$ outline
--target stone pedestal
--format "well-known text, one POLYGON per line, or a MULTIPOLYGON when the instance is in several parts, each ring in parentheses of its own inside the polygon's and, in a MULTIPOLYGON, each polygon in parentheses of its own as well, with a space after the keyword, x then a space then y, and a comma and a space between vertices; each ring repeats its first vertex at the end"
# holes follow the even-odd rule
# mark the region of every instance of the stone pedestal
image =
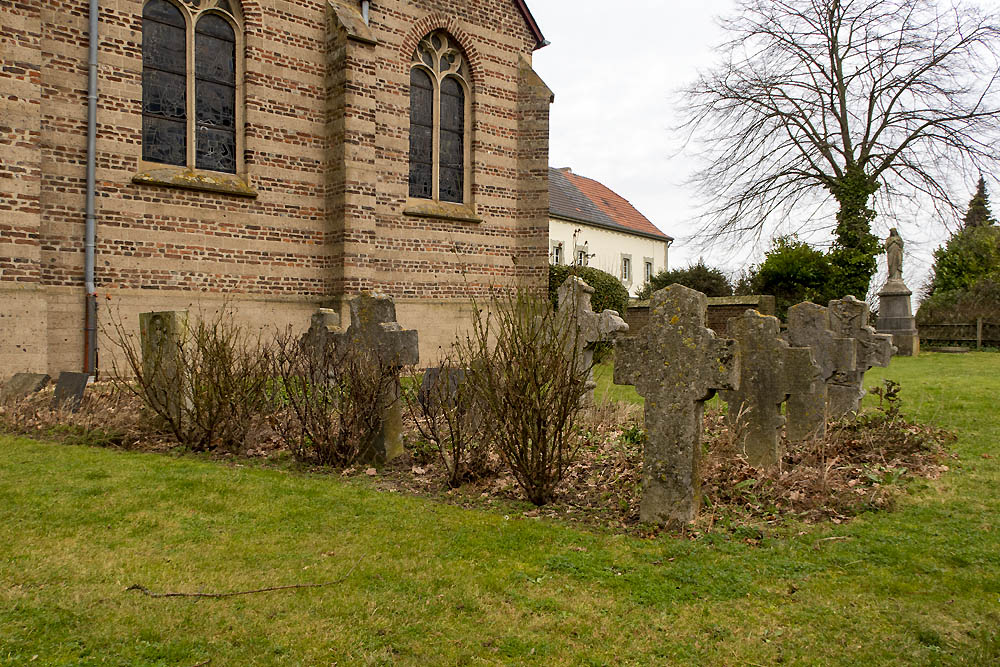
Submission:
POLYGON ((879 293, 880 303, 876 330, 880 333, 891 334, 893 338, 893 344, 897 349, 896 354, 900 356, 915 356, 919 354, 919 337, 911 307, 911 292, 901 279, 889 279, 879 293))

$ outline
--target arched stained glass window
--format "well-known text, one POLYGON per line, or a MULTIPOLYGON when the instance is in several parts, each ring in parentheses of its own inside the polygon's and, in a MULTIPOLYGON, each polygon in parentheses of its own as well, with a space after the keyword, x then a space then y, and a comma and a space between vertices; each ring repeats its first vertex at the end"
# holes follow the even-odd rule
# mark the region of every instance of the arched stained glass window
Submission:
POLYGON ((468 151, 468 65, 460 49, 445 32, 437 31, 422 39, 413 55, 411 67, 409 197, 459 203, 466 202, 468 188, 467 177, 470 167, 468 151))
POLYGON ((184 17, 178 7, 164 0, 150 0, 143 9, 142 37, 143 73, 142 79, 143 145, 143 159, 173 165, 186 165, 187 129, 187 85, 186 30, 184 17))
POLYGON ((143 9, 143 137, 142 156, 145 161, 232 173, 239 169, 240 124, 241 110, 238 106, 238 83, 240 75, 238 3, 233 0, 148 0, 143 9))
POLYGON ((195 92, 197 128, 196 137, 196 164, 197 168, 228 172, 236 172, 236 45, 235 34, 230 24, 216 14, 210 14, 200 18, 196 26, 195 39, 195 92))

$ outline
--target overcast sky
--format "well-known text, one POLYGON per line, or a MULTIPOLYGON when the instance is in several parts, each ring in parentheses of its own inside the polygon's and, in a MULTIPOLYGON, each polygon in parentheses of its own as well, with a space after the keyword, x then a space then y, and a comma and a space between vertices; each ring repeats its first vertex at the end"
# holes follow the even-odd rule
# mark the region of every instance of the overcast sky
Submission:
MULTIPOLYGON (((593 0, 529 0, 529 5, 545 37, 552 43, 534 53, 534 68, 556 94, 550 118, 550 164, 556 167, 571 167, 575 172, 602 182, 628 200, 660 229, 677 239, 670 251, 671 268, 678 268, 698 259, 700 253, 688 237, 697 229, 692 220, 695 210, 691 188, 683 185, 691 173, 691 156, 679 150, 677 133, 670 130, 678 122, 675 113, 678 89, 696 78, 699 68, 713 62, 713 48, 725 39, 714 18, 734 10, 735 0, 702 0, 692 3, 652 0, 610 3, 593 0)), ((923 283, 931 262, 930 252, 947 238, 948 232, 941 223, 928 220, 916 225, 899 225, 906 242, 905 280, 914 292, 923 283)), ((760 261, 764 248, 744 247, 705 254, 706 261, 736 272, 744 263, 760 261)), ((889 220, 877 220, 877 233, 883 236, 889 220)), ((880 258, 880 273, 884 274, 884 256, 880 258)))

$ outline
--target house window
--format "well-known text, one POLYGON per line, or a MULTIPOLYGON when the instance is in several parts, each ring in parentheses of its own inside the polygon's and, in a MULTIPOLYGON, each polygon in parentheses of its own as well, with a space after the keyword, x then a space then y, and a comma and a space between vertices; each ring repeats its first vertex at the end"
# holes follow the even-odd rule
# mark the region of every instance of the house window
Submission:
POLYGON ((644 262, 645 270, 645 281, 648 282, 652 279, 653 275, 653 266, 654 268, 653 262, 649 261, 644 262))
POLYGON ((468 153, 470 104, 468 63, 457 45, 444 31, 435 31, 420 41, 413 55, 410 73, 410 120, 409 197, 456 203, 468 202, 470 161, 468 153))
POLYGON ((625 282, 631 282, 631 257, 622 257, 621 264, 621 280, 625 282))
POLYGON ((587 266, 588 255, 587 250, 578 248, 576 252, 576 265, 581 266, 587 266))
POLYGON ((560 242, 553 245, 552 250, 552 263, 558 265, 563 263, 563 246, 560 242))
POLYGON ((235 174, 240 166, 239 153, 242 110, 237 103, 239 74, 242 66, 238 54, 240 27, 233 0, 185 0, 176 4, 165 0, 149 0, 142 8, 142 157, 145 161, 235 174))

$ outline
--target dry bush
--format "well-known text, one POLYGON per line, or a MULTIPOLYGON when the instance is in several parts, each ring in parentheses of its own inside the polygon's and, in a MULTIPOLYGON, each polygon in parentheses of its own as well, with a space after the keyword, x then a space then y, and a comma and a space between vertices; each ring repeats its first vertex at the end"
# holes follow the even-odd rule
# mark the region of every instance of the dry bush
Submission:
POLYGON ((192 324, 189 320, 176 340, 166 340, 152 357, 143 358, 141 343, 126 331, 120 317, 112 317, 107 335, 120 352, 125 366, 113 361, 113 376, 120 390, 133 392, 158 419, 160 425, 183 445, 194 451, 217 449, 232 452, 243 448, 248 434, 257 424, 269 406, 266 389, 270 383, 270 343, 266 341, 262 331, 253 332, 246 326, 237 322, 231 309, 225 306, 213 319, 199 318, 192 324))
POLYGON ((441 360, 436 381, 427 385, 421 383, 421 377, 415 372, 411 373, 405 396, 406 404, 417 432, 435 447, 447 474, 447 485, 455 489, 464 483, 488 477, 494 473, 492 454, 495 431, 491 412, 484 408, 467 376, 465 369, 457 363, 454 356, 449 354, 441 360))
POLYGON ((377 349, 354 345, 327 345, 320 349, 308 347, 288 329, 276 337, 270 360, 270 368, 274 378, 268 393, 272 406, 268 419, 275 431, 298 460, 310 464, 340 467, 349 466, 368 453, 380 431, 384 412, 398 396, 398 371, 378 357, 377 349))
POLYGON ((755 469, 744 459, 720 412, 706 415, 708 452, 703 464, 703 491, 705 502, 701 521, 709 523, 721 518, 727 521, 771 521, 785 515, 793 515, 808 521, 827 519, 838 521, 865 511, 890 508, 899 482, 915 476, 937 477, 946 454, 945 444, 954 440, 954 436, 940 429, 911 422, 900 416, 898 406, 898 385, 889 383, 873 393, 882 395, 883 403, 879 410, 863 413, 857 418, 838 421, 829 426, 826 438, 788 444, 780 467, 768 470, 755 469))
POLYGON ((148 447, 157 437, 150 425, 150 416, 141 401, 131 392, 121 391, 116 383, 100 382, 89 385, 78 410, 74 412, 61 408, 53 408, 54 392, 52 387, 19 399, 9 401, 0 406, 0 431, 45 438, 69 443, 128 448, 148 447))
POLYGON ((582 368, 574 359, 577 328, 571 325, 570 315, 553 310, 548 300, 540 295, 519 291, 511 295, 492 299, 488 312, 477 310, 471 333, 455 345, 456 360, 465 369, 478 401, 494 428, 497 451, 530 501, 537 505, 548 503, 584 440, 577 426, 582 400, 586 394, 590 367, 582 368))

